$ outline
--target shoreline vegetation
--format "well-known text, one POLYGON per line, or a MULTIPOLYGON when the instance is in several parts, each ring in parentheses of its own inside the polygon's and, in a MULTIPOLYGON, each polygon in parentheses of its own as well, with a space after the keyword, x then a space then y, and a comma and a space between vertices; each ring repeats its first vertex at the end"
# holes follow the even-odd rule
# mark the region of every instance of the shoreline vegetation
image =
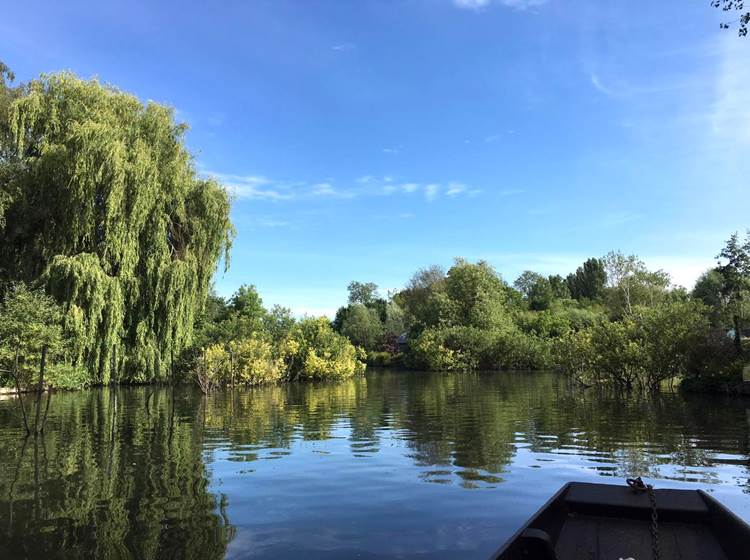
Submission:
POLYGON ((265 308, 254 286, 243 286, 228 300, 213 294, 210 280, 221 261, 228 267, 234 230, 229 217, 231 202, 226 190, 214 180, 200 177, 184 142, 185 125, 177 122, 171 109, 67 73, 51 74, 15 87, 11 71, 0 62, 0 386, 36 393, 34 431, 43 430, 42 393, 46 388, 71 389, 118 383, 197 383, 205 393, 220 387, 302 380, 343 379, 362 373, 367 364, 441 371, 556 369, 583 386, 608 385, 619 389, 651 391, 681 382, 684 388, 701 391, 740 386, 748 352, 742 337, 750 292, 750 236, 732 235, 718 256, 717 266, 703 274, 692 291, 673 285, 667 272, 649 269, 637 256, 616 252, 587 260, 566 277, 526 271, 510 285, 487 262, 458 259, 448 271, 436 266, 417 271, 404 289, 383 296, 374 283, 351 282, 348 303, 337 311, 335 318, 295 317, 284 307, 265 308))

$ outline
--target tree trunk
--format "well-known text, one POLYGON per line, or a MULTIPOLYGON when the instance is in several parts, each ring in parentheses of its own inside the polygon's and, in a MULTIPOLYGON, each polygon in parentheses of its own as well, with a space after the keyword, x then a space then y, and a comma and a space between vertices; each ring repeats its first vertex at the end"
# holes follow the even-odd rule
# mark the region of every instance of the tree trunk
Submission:
POLYGON ((18 376, 19 349, 16 346, 15 353, 13 371, 13 376, 21 409, 25 428, 27 436, 31 433, 22 393, 18 376))
POLYGON ((41 361, 35 406, 35 420, 34 425, 36 434, 40 433, 41 398, 43 393, 43 388, 44 375, 46 363, 47 347, 43 346, 41 353, 41 361))
POLYGON ((734 336, 734 343, 738 354, 742 353, 741 335, 741 331, 740 316, 737 314, 733 314, 734 336))

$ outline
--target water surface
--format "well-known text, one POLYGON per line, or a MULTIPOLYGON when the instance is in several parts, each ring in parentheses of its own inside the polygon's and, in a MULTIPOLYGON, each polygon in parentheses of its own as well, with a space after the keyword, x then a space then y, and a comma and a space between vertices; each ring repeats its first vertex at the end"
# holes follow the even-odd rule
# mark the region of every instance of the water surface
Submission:
POLYGON ((373 371, 363 377, 338 384, 307 384, 263 387, 204 397, 193 389, 116 388, 54 395, 44 437, 24 439, 15 401, 0 401, 0 558, 367 558, 485 558, 560 486, 571 479, 619 483, 627 476, 651 477, 657 487, 702 488, 712 493, 746 520, 750 520, 750 400, 669 394, 643 398, 571 389, 554 373, 431 374, 373 371))

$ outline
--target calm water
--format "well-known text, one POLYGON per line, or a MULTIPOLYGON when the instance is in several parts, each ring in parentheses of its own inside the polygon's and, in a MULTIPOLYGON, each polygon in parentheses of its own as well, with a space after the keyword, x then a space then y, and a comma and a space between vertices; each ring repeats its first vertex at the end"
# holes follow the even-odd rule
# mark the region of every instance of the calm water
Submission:
POLYGON ((657 485, 708 489, 745 519, 750 521, 750 401, 665 394, 653 399, 626 398, 568 389, 555 374, 497 374, 455 375, 373 371, 362 378, 339 384, 275 386, 204 397, 191 389, 113 389, 54 395, 44 438, 24 440, 14 401, 0 401, 0 558, 94 557, 99 558, 485 558, 561 485, 570 480, 617 482, 632 474, 652 477, 657 485))

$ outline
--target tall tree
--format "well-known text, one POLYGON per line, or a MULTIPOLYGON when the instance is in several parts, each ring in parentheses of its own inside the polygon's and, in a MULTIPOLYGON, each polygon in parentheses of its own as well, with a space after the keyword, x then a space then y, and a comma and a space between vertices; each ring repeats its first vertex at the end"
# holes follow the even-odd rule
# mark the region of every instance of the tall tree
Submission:
POLYGON ((741 342, 743 318, 742 309, 743 303, 748 297, 750 290, 750 231, 743 243, 736 232, 732 235, 718 256, 719 263, 716 269, 722 277, 723 281, 722 293, 732 316, 735 346, 739 353, 742 349, 741 342))
POLYGON ((378 287, 375 283, 369 282, 364 283, 356 281, 352 281, 348 286, 349 296, 348 304, 354 304, 359 303, 365 305, 371 305, 375 300, 379 298, 378 293, 378 287))
POLYGON ((599 299, 603 293, 607 280, 607 276, 602 260, 595 258, 590 258, 583 263, 576 271, 568 276, 566 280, 571 296, 578 300, 584 299, 593 300, 599 299))
POLYGON ((136 97, 66 73, 44 76, 21 87, 0 120, 0 192, 14 193, 6 212, 0 242, 0 276, 5 280, 42 281, 53 296, 64 305, 66 326, 78 334, 76 362, 85 365, 95 382, 165 379, 178 352, 190 342, 195 315, 204 303, 219 257, 227 256, 233 230, 229 218, 230 201, 226 191, 214 181, 199 178, 184 143, 185 125, 175 123, 172 109, 153 103, 142 104, 136 97))

